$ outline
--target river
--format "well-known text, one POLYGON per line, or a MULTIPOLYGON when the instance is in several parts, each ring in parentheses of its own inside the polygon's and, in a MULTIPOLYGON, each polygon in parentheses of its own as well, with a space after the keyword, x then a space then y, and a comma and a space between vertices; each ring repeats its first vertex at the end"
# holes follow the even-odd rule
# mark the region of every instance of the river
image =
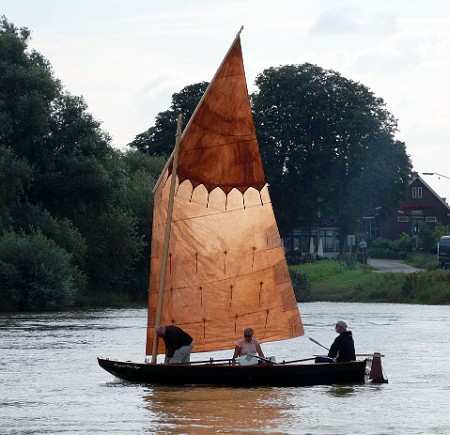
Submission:
MULTIPOLYGON (((96 356, 138 361, 144 360, 146 309, 104 310, 35 314, 0 314, 0 434, 214 434, 446 434, 450 433, 450 381, 449 356, 450 306, 343 303, 303 303, 300 307, 307 336, 275 343, 264 343, 262 347, 267 356, 274 355, 280 360, 296 359, 322 353, 322 348, 308 340, 308 336, 329 347, 335 336, 334 325, 339 318, 345 319, 354 335, 357 353, 380 352, 384 354, 383 369, 390 383, 378 385, 317 386, 300 388, 232 388, 155 386, 126 383, 115 379, 97 365, 96 356)), ((232 350, 213 354, 217 357, 231 357, 232 350)), ((205 354, 194 354, 192 359, 205 359, 205 354)))

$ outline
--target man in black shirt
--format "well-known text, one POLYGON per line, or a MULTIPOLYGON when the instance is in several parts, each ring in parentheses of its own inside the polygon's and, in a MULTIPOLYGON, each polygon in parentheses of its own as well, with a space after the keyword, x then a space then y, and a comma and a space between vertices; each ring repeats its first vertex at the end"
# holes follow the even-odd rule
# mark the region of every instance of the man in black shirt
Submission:
POLYGON ((346 362, 356 360, 355 352, 354 343, 351 331, 347 331, 347 325, 345 321, 339 320, 336 324, 336 332, 340 334, 334 341, 328 353, 328 357, 332 358, 336 358, 336 362, 346 362))
POLYGON ((165 364, 184 363, 190 363, 190 356, 194 343, 192 337, 180 328, 175 326, 159 326, 156 330, 157 335, 164 340, 166 351, 165 364))

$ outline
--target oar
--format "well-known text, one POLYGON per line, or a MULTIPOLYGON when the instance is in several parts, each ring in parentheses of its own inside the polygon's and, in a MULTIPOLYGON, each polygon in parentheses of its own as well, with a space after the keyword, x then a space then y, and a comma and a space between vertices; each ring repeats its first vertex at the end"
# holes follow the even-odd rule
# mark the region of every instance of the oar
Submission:
MULTIPOLYGON (((327 350, 329 350, 330 349, 324 346, 320 343, 314 339, 310 337, 308 337, 309 339, 310 340, 321 347, 327 350)), ((356 356, 365 356, 369 357, 375 355, 373 354, 356 354, 356 356)), ((377 356, 383 357, 386 355, 380 354, 377 356)))
POLYGON ((315 360, 317 358, 313 357, 312 358, 308 358, 295 360, 289 361, 284 361, 280 364, 290 364, 300 362, 315 360))
POLYGON ((231 365, 232 359, 228 358, 229 359, 218 359, 214 360, 213 358, 208 359, 210 360, 198 361, 192 361, 188 363, 184 363, 187 364, 191 364, 189 365, 196 364, 213 364, 218 363, 227 362, 231 365))
POLYGON ((329 351, 329 348, 328 348, 320 343, 314 339, 310 337, 308 337, 308 339, 321 347, 328 351, 329 351))
POLYGON ((276 362, 272 361, 269 359, 258 356, 260 355, 252 354, 252 356, 262 361, 272 364, 276 364, 276 362))
POLYGON ((361 356, 372 357, 376 356, 381 357, 385 357, 385 355, 384 354, 380 354, 375 352, 374 353, 366 354, 356 354, 356 356, 361 356))

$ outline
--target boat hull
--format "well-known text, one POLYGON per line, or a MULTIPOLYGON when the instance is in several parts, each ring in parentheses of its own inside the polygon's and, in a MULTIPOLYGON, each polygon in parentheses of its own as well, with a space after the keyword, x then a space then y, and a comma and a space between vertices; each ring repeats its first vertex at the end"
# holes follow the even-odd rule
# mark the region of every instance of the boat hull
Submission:
POLYGON ((361 383, 365 382, 366 360, 343 363, 295 364, 263 364, 247 366, 234 366, 227 364, 176 364, 172 365, 162 364, 150 364, 118 361, 105 358, 98 358, 99 365, 108 372, 121 379, 133 382, 156 384, 183 385, 250 386, 271 386, 296 387, 318 385, 361 383))

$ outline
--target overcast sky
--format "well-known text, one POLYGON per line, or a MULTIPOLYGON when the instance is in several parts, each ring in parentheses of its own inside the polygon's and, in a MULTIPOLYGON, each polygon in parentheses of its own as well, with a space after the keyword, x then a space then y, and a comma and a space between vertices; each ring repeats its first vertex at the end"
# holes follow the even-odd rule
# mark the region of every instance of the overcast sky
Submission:
MULTIPOLYGON (((84 97, 92 114, 112 137, 115 146, 123 149, 137 135, 153 125, 156 113, 169 109, 172 94, 187 85, 203 81, 210 81, 238 30, 243 25, 242 42, 248 85, 252 92, 255 77, 267 67, 291 64, 313 63, 323 68, 337 71, 347 78, 360 82, 385 101, 387 109, 398 119, 399 127, 397 138, 405 142, 415 170, 419 172, 434 172, 450 177, 450 0, 440 0, 214 0, 0 0, 0 12, 18 27, 27 27, 33 32, 30 46, 45 56, 53 67, 55 75, 70 93, 84 97)), ((440 195, 450 200, 450 179, 434 176, 423 176, 424 180, 440 195)))

